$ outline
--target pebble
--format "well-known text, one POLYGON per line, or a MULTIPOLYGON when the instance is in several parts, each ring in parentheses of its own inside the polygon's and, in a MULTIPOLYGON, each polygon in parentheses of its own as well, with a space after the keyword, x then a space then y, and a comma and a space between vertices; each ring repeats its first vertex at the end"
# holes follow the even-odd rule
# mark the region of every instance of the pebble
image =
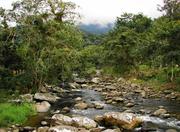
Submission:
POLYGON ((133 103, 129 103, 124 106, 128 107, 133 107, 135 105, 133 103))
POLYGON ((49 123, 45 121, 41 121, 41 125, 43 126, 47 126, 48 124, 49 123))
POLYGON ((174 129, 169 129, 164 132, 179 132, 174 129))

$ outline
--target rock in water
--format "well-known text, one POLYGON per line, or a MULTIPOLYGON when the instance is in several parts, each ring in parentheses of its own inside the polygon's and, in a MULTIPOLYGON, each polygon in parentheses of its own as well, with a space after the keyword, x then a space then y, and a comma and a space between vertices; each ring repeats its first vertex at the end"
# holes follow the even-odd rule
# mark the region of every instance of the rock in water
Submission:
POLYGON ((71 117, 60 114, 56 114, 52 116, 52 120, 54 120, 56 126, 57 125, 62 125, 60 124, 67 125, 72 125, 73 121, 71 117))
POLYGON ((49 110, 51 106, 47 101, 44 101, 40 103, 36 103, 35 105, 37 112, 41 113, 49 111, 49 110))
POLYGON ((95 121, 87 117, 83 117, 81 116, 79 117, 74 117, 72 118, 75 125, 75 126, 79 127, 83 127, 87 129, 96 128, 97 124, 95 121))
POLYGON ((121 130, 119 129, 107 129, 103 131, 101 132, 121 132, 121 130))
POLYGON ((132 103, 128 103, 124 106, 129 107, 133 107, 135 105, 132 103))
POLYGON ((37 130, 37 132, 48 132, 49 127, 39 127, 37 130))
POLYGON ((94 105, 96 109, 103 109, 104 108, 104 104, 103 104, 100 102, 93 102, 94 105))
POLYGON ((69 107, 64 107, 61 112, 64 113, 69 113, 71 111, 69 107))
POLYGON ((73 83, 69 83, 69 87, 73 89, 77 89, 81 88, 80 84, 79 84, 75 82, 73 83))
POLYGON ((164 132, 178 132, 174 129, 169 129, 164 132))
POLYGON ((119 126, 117 127, 123 128, 129 130, 131 130, 138 126, 142 123, 142 120, 135 115, 136 114, 131 113, 127 113, 113 112, 107 112, 109 113, 105 113, 103 117, 104 117, 105 124, 109 124, 115 126, 119 126))
POLYGON ((95 121, 99 124, 101 124, 103 122, 104 118, 104 117, 100 115, 96 115, 94 118, 95 121))
POLYGON ((50 132, 78 132, 78 129, 74 127, 68 126, 54 126, 56 127, 52 127, 47 131, 50 132))
POLYGON ((81 102, 82 100, 82 98, 80 97, 78 97, 76 98, 75 99, 76 102, 81 102))
POLYGON ((157 110, 153 113, 154 116, 158 116, 163 115, 167 113, 167 110, 166 110, 162 108, 161 108, 157 110))
POLYGON ((82 102, 82 103, 75 104, 74 108, 75 107, 77 109, 87 109, 88 108, 88 104, 82 102))

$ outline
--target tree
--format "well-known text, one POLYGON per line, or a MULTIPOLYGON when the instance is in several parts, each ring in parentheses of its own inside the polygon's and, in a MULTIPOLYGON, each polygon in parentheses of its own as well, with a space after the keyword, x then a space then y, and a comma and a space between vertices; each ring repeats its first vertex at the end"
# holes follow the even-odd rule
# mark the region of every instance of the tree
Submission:
POLYGON ((161 11, 164 11, 166 16, 170 18, 175 20, 179 20, 180 18, 180 1, 178 0, 164 0, 164 6, 159 6, 159 8, 157 8, 161 11))
MULTIPOLYGON (((49 21, 47 20, 53 19, 59 22, 69 21, 73 22, 77 15, 78 16, 75 12, 76 5, 74 3, 70 2, 65 2, 61 0, 22 0, 14 3, 13 4, 13 9, 9 11, 9 13, 15 22, 20 22, 18 23, 25 22, 26 22, 25 19, 30 16, 41 16, 41 18, 45 21, 49 21)), ((35 20, 32 22, 36 22, 35 20)))
MULTIPOLYGON (((82 36, 79 30, 73 25, 72 21, 71 16, 74 15, 73 10, 76 6, 72 3, 68 2, 63 2, 59 0, 36 0, 38 1, 30 0, 22 0, 13 4, 13 10, 2 10, 2 14, 3 18, 1 22, 6 21, 8 25, 10 21, 11 22, 15 22, 17 24, 13 27, 5 27, 2 23, 2 37, 0 36, 0 43, 3 48, 1 49, 6 49, 5 54, 3 58, 13 58, 19 67, 15 69, 10 69, 10 67, 7 67, 8 71, 13 74, 10 76, 2 76, 2 78, 9 78, 15 80, 14 87, 18 88, 22 91, 28 91, 37 90, 46 83, 58 83, 61 81, 65 81, 70 79, 72 74, 77 67, 76 62, 77 64, 76 52, 81 49, 82 45, 82 36), (17 61, 16 56, 20 58, 20 61, 17 61), (6 44, 9 47, 5 48, 6 44), (43 10, 46 8, 48 10, 43 10), (12 55, 9 57, 7 56, 12 55)), ((13 64, 12 59, 8 62, 8 66, 13 64)), ((7 63, 3 62, 4 66, 7 63)), ((8 82, 11 83, 12 81, 8 82)))
POLYGON ((140 53, 139 53, 141 46, 142 48, 142 43, 140 42, 144 42, 144 34, 150 29, 152 21, 148 18, 144 16, 141 14, 134 15, 125 13, 120 17, 117 18, 116 24, 114 28, 109 34, 104 43, 105 43, 106 60, 108 60, 106 63, 111 65, 116 67, 114 68, 117 69, 121 70, 121 72, 128 71, 134 67, 136 67, 136 64, 141 61, 140 58, 140 53))

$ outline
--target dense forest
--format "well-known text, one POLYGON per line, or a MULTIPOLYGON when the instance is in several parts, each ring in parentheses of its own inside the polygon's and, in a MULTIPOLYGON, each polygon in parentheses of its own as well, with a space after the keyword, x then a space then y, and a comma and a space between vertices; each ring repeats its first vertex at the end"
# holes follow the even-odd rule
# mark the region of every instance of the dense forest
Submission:
POLYGON ((94 76, 97 70, 100 70, 104 76, 122 77, 140 84, 146 84, 151 86, 158 90, 170 89, 176 91, 180 91, 180 4, 179 0, 164 0, 164 6, 157 6, 157 8, 163 15, 158 18, 150 18, 141 13, 137 14, 125 13, 117 18, 112 29, 106 33, 102 34, 92 34, 81 30, 76 22, 77 19, 80 19, 80 15, 75 12, 77 6, 71 2, 64 2, 60 0, 20 0, 12 4, 12 9, 8 9, 0 8, 0 91, 5 91, 11 94, 17 94, 36 93, 45 85, 59 85, 62 83, 71 82, 76 74, 77 75, 82 78, 90 78, 94 76))
MULTIPOLYGON (((97 69, 102 69, 106 73, 112 75, 120 75, 131 76, 145 80, 156 80, 160 82, 178 84, 180 83, 180 70, 179 66, 180 60, 180 47, 179 43, 180 37, 180 17, 179 15, 180 9, 178 0, 174 1, 164 0, 164 7, 158 7, 158 10, 164 12, 163 16, 156 19, 152 19, 142 14, 133 14, 125 13, 117 18, 114 28, 106 34, 102 35, 93 35, 80 31, 75 24, 75 20, 79 17, 74 11, 76 7, 75 3, 52 0, 41 1, 24 0, 19 2, 14 3, 11 10, 0 9, 1 20, 0 29, 1 27, 0 38, 0 84, 1 89, 16 90, 23 92, 34 92, 44 84, 55 84, 66 81, 70 81, 72 79, 72 75, 76 73, 82 76, 90 76, 97 69), (47 7, 47 11, 43 9, 47 7)), ((180 90, 178 86, 176 90, 180 90)))

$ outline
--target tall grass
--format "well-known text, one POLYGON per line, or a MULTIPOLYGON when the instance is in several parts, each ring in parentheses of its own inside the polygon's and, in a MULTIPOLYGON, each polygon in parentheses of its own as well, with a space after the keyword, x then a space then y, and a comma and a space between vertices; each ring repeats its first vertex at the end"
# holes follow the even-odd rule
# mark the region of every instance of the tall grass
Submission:
POLYGON ((29 116, 34 115, 36 113, 34 108, 32 104, 25 103, 21 104, 4 103, 1 103, 0 106, 0 124, 1 128, 3 126, 7 126, 13 124, 21 124, 25 122, 29 116))

